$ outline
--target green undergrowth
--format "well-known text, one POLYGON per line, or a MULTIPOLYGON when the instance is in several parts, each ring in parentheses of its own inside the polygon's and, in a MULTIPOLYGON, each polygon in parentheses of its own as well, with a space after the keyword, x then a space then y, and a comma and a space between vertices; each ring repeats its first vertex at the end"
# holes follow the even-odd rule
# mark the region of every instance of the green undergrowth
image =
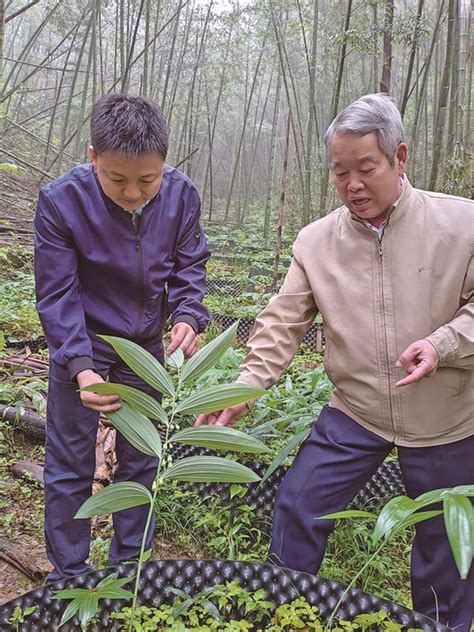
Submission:
MULTIPOLYGON (((158 608, 143 606, 139 607, 135 628, 136 632, 159 630, 163 632, 184 632, 191 630, 198 632, 214 631, 219 632, 242 632, 246 631, 261 632, 293 632, 297 630, 324 632, 327 628, 325 619, 320 618, 319 609, 300 596, 290 602, 276 606, 265 598, 265 590, 248 591, 240 586, 237 581, 203 590, 197 595, 191 596, 178 589, 170 589, 178 597, 172 605, 165 604, 158 608)), ((392 622, 385 611, 381 610, 376 613, 355 616, 352 621, 338 620, 331 627, 332 632, 352 631, 400 631, 405 629, 402 625, 392 622)), ((123 608, 120 612, 111 614, 112 620, 124 623, 120 630, 126 630, 129 608, 123 608)))

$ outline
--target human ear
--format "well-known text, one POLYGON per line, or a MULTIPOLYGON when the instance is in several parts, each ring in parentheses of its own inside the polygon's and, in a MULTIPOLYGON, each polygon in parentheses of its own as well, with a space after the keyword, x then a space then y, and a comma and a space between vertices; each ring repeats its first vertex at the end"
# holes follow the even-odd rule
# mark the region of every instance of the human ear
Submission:
POLYGON ((404 143, 400 143, 397 149, 396 155, 397 163, 398 175, 401 176, 405 173, 406 165, 407 167, 408 151, 408 146, 404 143))

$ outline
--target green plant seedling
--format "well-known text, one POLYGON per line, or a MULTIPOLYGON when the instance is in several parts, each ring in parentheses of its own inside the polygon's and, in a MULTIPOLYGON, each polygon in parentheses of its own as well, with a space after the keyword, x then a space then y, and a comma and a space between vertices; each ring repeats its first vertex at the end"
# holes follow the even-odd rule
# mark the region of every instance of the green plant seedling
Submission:
POLYGON ((99 582, 96 587, 90 590, 81 588, 67 589, 55 592, 53 599, 72 599, 63 614, 59 626, 60 627, 66 623, 78 613, 81 627, 85 631, 87 627, 99 610, 99 601, 102 599, 127 599, 133 597, 133 592, 121 588, 132 579, 128 577, 122 578, 118 578, 118 573, 112 573, 99 582))
MULTIPOLYGON (((119 394, 123 406, 117 411, 107 414, 108 420, 135 448, 158 459, 157 475, 151 491, 142 485, 132 481, 115 483, 87 499, 76 514, 75 518, 86 518, 148 504, 149 509, 143 535, 128 630, 132 631, 142 566, 145 558, 145 547, 158 492, 164 481, 220 482, 239 483, 257 482, 260 478, 251 469, 235 461, 213 456, 200 456, 184 458, 173 462, 168 450, 173 443, 181 443, 222 450, 261 453, 269 450, 261 440, 231 428, 224 429, 208 426, 180 429, 177 421, 180 416, 209 412, 256 398, 264 394, 264 390, 245 384, 223 384, 196 390, 181 399, 181 391, 184 384, 193 383, 200 376, 215 365, 231 344, 238 327, 236 323, 201 349, 190 360, 185 361, 182 353, 176 352, 168 358, 168 364, 174 371, 173 376, 149 353, 133 342, 112 336, 102 336, 115 350, 124 362, 144 381, 170 399, 170 405, 167 411, 156 401, 137 389, 111 383, 104 383, 88 386, 85 390, 103 394, 119 394), (164 426, 164 440, 160 435, 151 418, 164 426)), ((71 616, 81 611, 74 607, 67 613, 71 616)))
POLYGON ((20 624, 24 623, 26 618, 30 616, 36 609, 36 606, 34 606, 22 609, 19 605, 14 610, 11 616, 8 620, 8 623, 12 624, 16 624, 16 630, 18 631, 20 628, 20 624))
POLYGON ((330 623, 335 615, 345 595, 393 535, 421 522, 443 514, 448 539, 455 562, 461 578, 466 579, 474 557, 474 508, 469 498, 474 496, 474 485, 462 485, 451 488, 441 488, 427 492, 414 499, 404 496, 399 496, 391 499, 382 509, 378 517, 374 513, 357 510, 348 510, 320 516, 314 519, 347 519, 362 518, 371 520, 375 522, 372 538, 377 548, 373 554, 356 574, 339 600, 331 616, 330 623), (421 510, 432 505, 442 502, 442 509, 437 509, 425 511, 421 510))

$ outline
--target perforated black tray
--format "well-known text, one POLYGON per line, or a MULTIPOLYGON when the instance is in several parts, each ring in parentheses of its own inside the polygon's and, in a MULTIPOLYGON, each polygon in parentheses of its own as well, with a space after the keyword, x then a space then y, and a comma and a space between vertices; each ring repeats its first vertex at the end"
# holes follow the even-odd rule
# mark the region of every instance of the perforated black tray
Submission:
MULTIPOLYGON (((381 508, 387 501, 396 496, 406 494, 399 463, 396 459, 391 461, 385 461, 353 500, 350 507, 360 509, 373 510, 381 508)), ((240 502, 255 505, 256 514, 266 522, 271 523, 276 492, 284 476, 289 469, 286 467, 279 467, 262 483, 250 483, 245 485, 248 489, 247 494, 240 500, 233 497, 232 502, 233 506, 240 502)), ((217 496, 225 502, 230 501, 230 485, 222 483, 180 483, 180 488, 192 490, 199 493, 200 497, 217 496)), ((217 453, 206 449, 174 444, 169 452, 174 460, 192 456, 217 453)), ((268 466, 255 462, 248 462, 246 465, 262 477, 268 466)))
MULTIPOLYGON (((208 587, 238 579, 241 586, 248 590, 265 589, 267 598, 278 605, 291 601, 300 595, 304 596, 310 604, 318 606, 321 618, 327 620, 344 590, 344 586, 340 583, 304 573, 280 568, 269 564, 215 560, 165 560, 144 563, 139 604, 158 607, 164 603, 172 603, 175 598, 170 587, 180 588, 188 594, 193 595, 208 587)), ((52 584, 28 593, 0 607, 0 631, 5 632, 14 632, 15 627, 7 623, 15 607, 19 606, 23 609, 36 605, 36 610, 18 629, 23 632, 55 631, 68 602, 51 599, 54 591, 72 587, 92 588, 112 570, 104 569, 52 584)), ((373 613, 385 608, 393 621, 411 628, 416 627, 428 632, 449 632, 449 628, 426 617, 377 597, 352 588, 346 596, 338 612, 340 617, 349 619, 359 614, 373 613)), ((97 630, 101 632, 113 630, 110 613, 119 610, 128 603, 122 600, 103 600, 97 630)), ((136 576, 136 564, 127 564, 115 568, 120 576, 136 576)), ((77 631, 81 628, 75 619, 61 628, 61 632, 77 631)), ((239 613, 232 613, 234 617, 239 613)))

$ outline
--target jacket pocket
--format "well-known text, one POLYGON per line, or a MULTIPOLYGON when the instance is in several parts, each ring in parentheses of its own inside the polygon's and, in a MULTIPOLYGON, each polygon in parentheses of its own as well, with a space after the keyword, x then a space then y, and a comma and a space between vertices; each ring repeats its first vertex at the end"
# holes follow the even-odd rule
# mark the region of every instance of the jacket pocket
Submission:
POLYGON ((455 370, 457 371, 459 378, 459 383, 457 395, 461 395, 466 387, 469 381, 470 375, 471 372, 469 370, 457 369, 455 370))

